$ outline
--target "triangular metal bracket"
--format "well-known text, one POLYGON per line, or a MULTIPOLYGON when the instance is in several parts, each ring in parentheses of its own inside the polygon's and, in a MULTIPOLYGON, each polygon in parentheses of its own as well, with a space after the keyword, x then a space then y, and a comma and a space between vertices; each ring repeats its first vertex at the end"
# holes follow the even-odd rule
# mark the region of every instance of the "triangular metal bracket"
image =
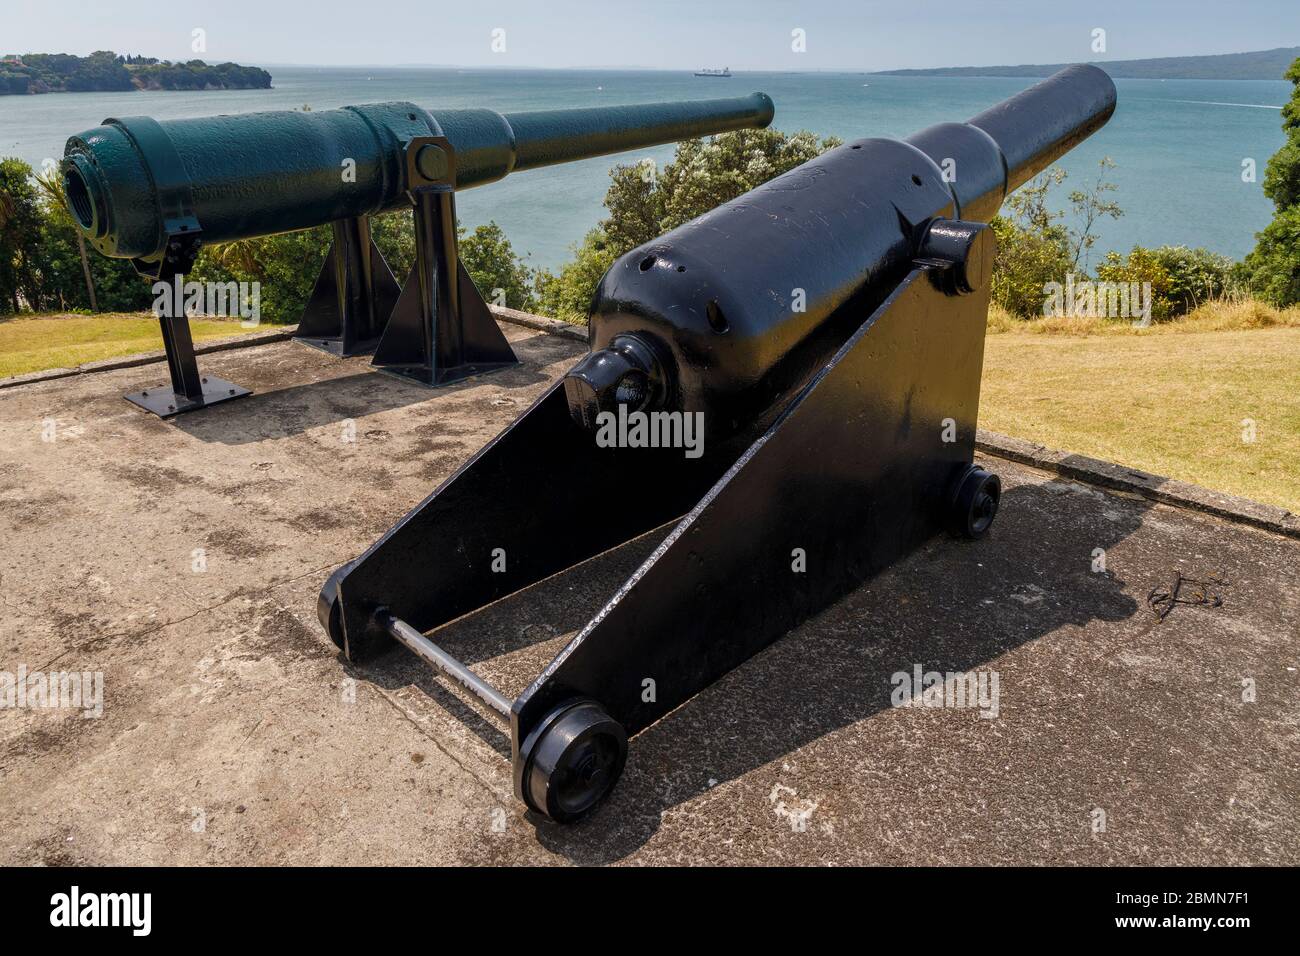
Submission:
POLYGON ((373 241, 368 221, 363 217, 333 222, 334 237, 294 336, 297 341, 343 357, 368 353, 374 350, 400 295, 400 288, 381 252, 373 241))
POLYGON ((374 365, 432 386, 447 384, 464 378, 517 364, 518 360, 495 320, 487 304, 463 266, 457 263, 459 312, 453 328, 445 329, 421 306, 417 265, 412 268, 373 357, 374 365))

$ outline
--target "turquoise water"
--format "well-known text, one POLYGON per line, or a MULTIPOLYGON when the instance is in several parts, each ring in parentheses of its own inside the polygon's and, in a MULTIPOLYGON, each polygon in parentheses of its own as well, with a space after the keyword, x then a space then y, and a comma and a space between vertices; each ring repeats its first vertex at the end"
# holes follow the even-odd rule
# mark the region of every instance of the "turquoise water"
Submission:
MULTIPOLYGON (((777 128, 844 137, 903 136, 934 122, 964 119, 1033 82, 1014 78, 889 77, 860 74, 741 73, 727 80, 697 78, 681 72, 529 71, 273 67, 274 90, 264 91, 63 94, 0 98, 0 155, 16 155, 37 166, 48 157, 60 157, 65 138, 112 115, 148 114, 160 119, 311 106, 314 110, 384 100, 409 100, 430 108, 480 106, 503 111, 585 106, 736 95, 762 89, 775 99, 777 128)), ((1111 123, 1063 161, 1076 187, 1095 179, 1097 160, 1108 155, 1119 165, 1112 175, 1126 216, 1102 224, 1097 252, 1135 245, 1188 244, 1239 257, 1253 247, 1253 235, 1270 220, 1272 207, 1260 189, 1266 160, 1283 143, 1279 111, 1291 89, 1285 81, 1118 80, 1119 107, 1111 123), (1242 160, 1252 157, 1258 165, 1257 183, 1242 182, 1242 160)), ((554 268, 600 217, 609 166, 646 157, 665 163, 673 156, 671 146, 524 173, 459 196, 459 214, 470 227, 494 218, 532 264, 554 268)))

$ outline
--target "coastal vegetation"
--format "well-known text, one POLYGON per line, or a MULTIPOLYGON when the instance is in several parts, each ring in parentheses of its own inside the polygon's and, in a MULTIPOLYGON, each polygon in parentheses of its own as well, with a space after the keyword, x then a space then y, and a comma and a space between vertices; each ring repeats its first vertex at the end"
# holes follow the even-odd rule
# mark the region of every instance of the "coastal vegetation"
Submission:
MULTIPOLYGON (((1045 288, 1066 278, 1149 288, 1151 321, 1168 321, 1208 303, 1253 296, 1276 308, 1300 303, 1300 60, 1288 73, 1298 90, 1282 114, 1289 140, 1268 164, 1263 188, 1277 206, 1276 219, 1259 235, 1257 248, 1240 263, 1203 249, 1178 246, 1111 251, 1093 263, 1097 223, 1124 214, 1108 176, 1114 162, 1102 159, 1096 178, 1084 188, 1069 189, 1065 171, 1051 168, 1014 193, 991 224, 999 240, 991 297, 1006 313, 1027 321, 1044 315, 1045 288)), ((806 132, 788 134, 771 129, 742 131, 680 143, 674 160, 661 170, 646 162, 614 167, 605 201, 607 214, 573 250, 572 259, 557 271, 530 269, 495 222, 461 233, 462 255, 468 271, 489 300, 582 324, 599 278, 620 255, 839 144, 806 132)), ((131 311, 149 306, 148 290, 126 262, 89 255, 72 223, 57 175, 36 175, 20 160, 4 159, 0 169, 0 312, 79 310, 131 311)), ((205 247, 192 273, 195 280, 260 282, 264 321, 293 322, 311 289, 330 240, 328 227, 205 247)), ((374 237, 398 279, 404 279, 414 258, 414 238, 409 216, 396 212, 373 220, 374 237)))
POLYGON ((173 62, 150 57, 119 55, 111 51, 97 51, 84 57, 67 54, 9 54, 0 59, 0 95, 36 94, 62 92, 100 92, 150 90, 265 89, 271 88, 271 75, 263 69, 228 62, 212 65, 198 59, 182 62, 173 62))

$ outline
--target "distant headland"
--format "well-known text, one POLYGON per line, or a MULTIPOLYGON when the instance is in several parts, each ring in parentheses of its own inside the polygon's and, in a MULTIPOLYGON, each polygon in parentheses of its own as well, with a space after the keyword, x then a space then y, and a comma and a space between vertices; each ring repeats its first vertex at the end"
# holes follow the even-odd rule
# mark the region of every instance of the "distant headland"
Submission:
MULTIPOLYGON (((1200 79, 1217 80, 1238 79, 1261 80, 1281 80, 1288 67, 1300 56, 1300 46, 1242 53, 1105 61, 1092 61, 1115 79, 1200 79)), ((1030 65, 889 70, 880 72, 885 75, 998 77, 1047 77, 1069 64, 1030 65)))
POLYGON ((243 66, 230 62, 210 65, 201 60, 173 62, 151 57, 119 55, 110 51, 98 51, 84 57, 67 54, 42 54, 6 55, 0 58, 0 95, 147 90, 199 90, 270 89, 272 78, 268 72, 258 67, 243 66))

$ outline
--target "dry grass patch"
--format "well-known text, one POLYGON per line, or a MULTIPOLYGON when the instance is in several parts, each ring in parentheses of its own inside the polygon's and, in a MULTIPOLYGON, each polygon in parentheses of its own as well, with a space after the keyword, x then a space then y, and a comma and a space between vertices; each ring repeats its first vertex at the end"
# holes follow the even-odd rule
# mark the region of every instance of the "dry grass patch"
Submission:
POLYGON ((1300 328, 1300 306, 1278 309, 1254 299, 1226 299, 1210 302, 1175 320, 1155 323, 1142 329, 1128 319, 1118 320, 1099 318, 1046 316, 1028 320, 1017 318, 996 304, 991 305, 987 325, 988 334, 1019 333, 1083 336, 1104 335, 1133 336, 1139 337, 1217 331, 1239 331, 1273 328, 1300 328))
POLYGON ((1228 307, 1204 307, 1184 320, 1144 329, 1074 326, 991 317, 986 347, 979 423, 988 429, 1262 501, 1300 512, 1300 308, 1280 312, 1255 303, 1228 307), (1242 440, 1252 422, 1254 442, 1242 440))

